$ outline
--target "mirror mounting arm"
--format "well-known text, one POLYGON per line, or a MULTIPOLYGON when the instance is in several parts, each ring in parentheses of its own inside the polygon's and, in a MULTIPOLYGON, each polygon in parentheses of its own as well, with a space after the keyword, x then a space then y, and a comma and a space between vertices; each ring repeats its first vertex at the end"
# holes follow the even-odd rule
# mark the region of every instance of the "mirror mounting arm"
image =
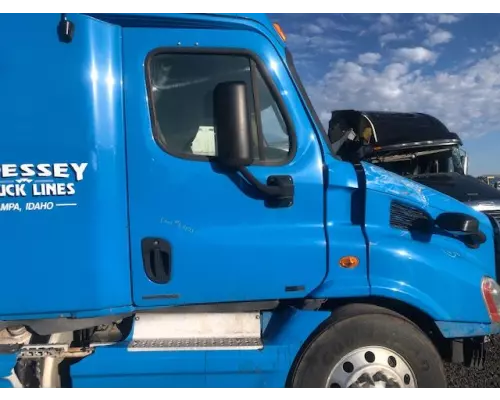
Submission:
MULTIPOLYGON (((247 181, 258 189, 262 193, 270 197, 279 197, 288 196, 294 193, 289 193, 288 187, 286 186, 279 185, 279 181, 277 186, 270 186, 262 183, 245 167, 239 167, 238 169, 240 173, 244 176, 247 181)), ((293 185, 292 190, 293 192, 293 185)))

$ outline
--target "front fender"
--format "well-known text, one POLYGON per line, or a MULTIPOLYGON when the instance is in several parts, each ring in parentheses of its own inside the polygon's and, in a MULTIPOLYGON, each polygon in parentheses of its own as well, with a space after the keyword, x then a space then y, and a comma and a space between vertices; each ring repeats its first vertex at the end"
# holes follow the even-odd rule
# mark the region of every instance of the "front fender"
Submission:
POLYGON ((491 224, 485 216, 462 203, 441 193, 369 164, 364 164, 366 179, 366 212, 365 229, 368 240, 370 293, 375 296, 394 298, 421 309, 436 321, 475 323, 491 323, 484 303, 481 291, 481 279, 485 276, 495 277, 495 263, 492 230, 491 224), (468 248, 465 244, 454 238, 439 234, 419 235, 406 230, 391 226, 391 204, 395 201, 423 211, 431 218, 436 218, 442 211, 467 213, 479 219, 481 229, 487 237, 486 242, 477 249, 468 248))
POLYGON ((410 234, 406 232, 398 232, 389 228, 385 229, 371 227, 370 232, 371 236, 376 236, 379 240, 370 242, 369 246, 370 262, 370 275, 371 295, 397 299, 422 310, 436 321, 453 321, 490 323, 490 321, 481 293, 481 280, 485 274, 483 270, 477 266, 464 244, 461 248, 454 243, 440 244, 431 242, 427 243, 419 242, 411 238, 410 234))

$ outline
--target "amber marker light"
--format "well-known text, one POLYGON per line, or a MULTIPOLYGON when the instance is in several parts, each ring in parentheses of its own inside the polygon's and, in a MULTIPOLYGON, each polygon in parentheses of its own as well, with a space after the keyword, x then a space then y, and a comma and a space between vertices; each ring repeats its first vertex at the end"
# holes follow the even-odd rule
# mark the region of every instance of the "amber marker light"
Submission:
POLYGON ((339 264, 342 268, 352 269, 357 267, 359 264, 359 260, 357 257, 353 256, 345 256, 340 259, 339 264))
POLYGON ((283 31, 281 27, 278 23, 273 23, 273 26, 276 31, 283 41, 286 41, 286 36, 283 31))

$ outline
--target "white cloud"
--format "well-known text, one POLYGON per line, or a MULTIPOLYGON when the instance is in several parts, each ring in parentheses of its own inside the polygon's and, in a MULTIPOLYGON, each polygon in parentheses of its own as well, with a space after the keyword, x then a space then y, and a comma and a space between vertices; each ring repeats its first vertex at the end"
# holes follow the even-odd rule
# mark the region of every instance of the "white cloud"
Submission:
POLYGON ((382 56, 378 53, 368 52, 369 53, 360 54, 358 57, 358 62, 362 64, 377 64, 380 60, 382 56))
POLYGON ((342 39, 339 39, 322 35, 309 35, 294 33, 287 34, 287 41, 289 45, 294 47, 295 51, 299 53, 306 51, 313 51, 316 53, 331 53, 344 47, 350 45, 350 42, 342 39))
POLYGON ((454 15, 448 14, 440 14, 438 17, 438 22, 442 24, 448 24, 455 23, 461 20, 460 19, 460 18, 454 15))
POLYGON ((443 44, 448 42, 452 40, 453 39, 453 35, 451 32, 440 29, 433 31, 429 36, 425 43, 429 45, 430 46, 435 46, 439 44, 443 44))
POLYGON ((398 40, 399 36, 399 35, 393 32, 392 32, 390 33, 389 33, 382 35, 379 39, 381 43, 386 43, 392 41, 398 40))
POLYGON ((314 55, 323 54, 342 54, 348 51, 347 49, 352 45, 350 41, 340 38, 339 32, 332 32, 335 30, 347 30, 352 27, 346 26, 340 26, 332 19, 324 17, 314 19, 312 22, 304 23, 297 23, 293 24, 293 30, 287 34, 287 41, 290 47, 294 48, 294 53, 298 55, 310 54, 314 55))
POLYGON ((389 14, 382 14, 380 17, 380 22, 385 25, 392 25, 394 24, 394 20, 392 16, 389 14))
POLYGON ((413 32, 411 31, 410 31, 406 33, 399 33, 391 32, 380 36, 379 40, 383 48, 387 43, 391 42, 405 40, 409 38, 413 32))
POLYGON ((367 29, 363 31, 365 33, 370 32, 374 32, 381 33, 386 32, 390 30, 394 31, 398 24, 398 14, 381 14, 379 17, 372 21, 366 21, 372 24, 367 29))
POLYGON ((420 14, 416 15, 413 19, 416 23, 421 23, 427 21, 433 22, 439 24, 451 24, 459 22, 463 16, 459 16, 451 14, 443 14, 429 13, 424 14, 420 14))
POLYGON ((304 31, 311 34, 321 34, 324 32, 323 28, 318 25, 312 24, 307 24, 303 26, 303 31, 304 31))
POLYGON ((396 57, 402 60, 414 63, 431 63, 435 61, 438 54, 423 47, 415 47, 413 48, 401 48, 396 50, 395 53, 396 57))
POLYGON ((394 62, 382 68, 341 60, 332 65, 332 69, 320 79, 316 79, 312 85, 308 85, 308 91, 317 110, 326 125, 333 109, 348 109, 346 108, 419 112, 425 112, 435 116, 441 120, 452 130, 456 131, 463 138, 478 137, 495 130, 500 126, 500 55, 499 52, 453 72, 447 71, 436 72, 428 75, 421 72, 416 64, 394 62))
POLYGON ((350 32, 350 33, 358 31, 359 27, 353 24, 342 23, 331 18, 325 17, 319 17, 316 21, 317 25, 326 30, 332 30, 344 32, 350 32))
POLYGON ((432 32, 436 30, 438 26, 430 23, 424 23, 420 25, 420 29, 428 32, 432 32))

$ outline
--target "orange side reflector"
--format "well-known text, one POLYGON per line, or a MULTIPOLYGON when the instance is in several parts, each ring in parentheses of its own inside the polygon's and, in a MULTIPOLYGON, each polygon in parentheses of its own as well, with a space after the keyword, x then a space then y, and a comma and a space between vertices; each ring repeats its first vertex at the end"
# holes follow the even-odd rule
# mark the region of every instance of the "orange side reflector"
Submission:
POLYGON ((278 23, 273 23, 273 26, 276 31, 279 35, 283 41, 286 41, 286 36, 283 31, 281 27, 278 23))
POLYGON ((350 269, 355 268, 359 265, 359 260, 357 257, 353 256, 345 256, 340 259, 339 264, 341 267, 350 269))

